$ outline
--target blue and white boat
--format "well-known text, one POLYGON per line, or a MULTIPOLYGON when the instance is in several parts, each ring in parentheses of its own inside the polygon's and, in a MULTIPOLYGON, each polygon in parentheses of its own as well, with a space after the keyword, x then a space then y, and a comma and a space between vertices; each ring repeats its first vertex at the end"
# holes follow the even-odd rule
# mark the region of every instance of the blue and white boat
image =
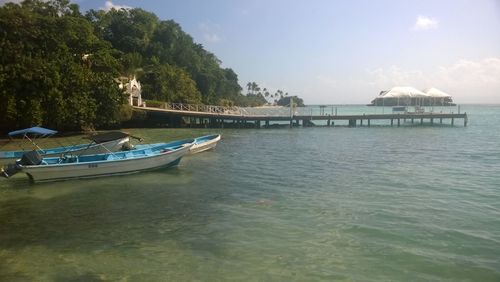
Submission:
MULTIPOLYGON (((216 134, 212 135, 207 135, 194 138, 194 143, 192 147, 191 146, 189 154, 194 154, 209 150, 215 148, 217 144, 221 139, 221 135, 219 134, 216 134)), ((154 143, 152 144, 145 144, 135 145, 134 149, 143 149, 148 148, 152 146, 157 146, 166 143, 154 143)), ((193 140, 191 139, 187 139, 183 141, 189 140, 193 140)))
POLYGON ((130 173, 177 165, 183 156, 187 155, 194 143, 194 139, 163 143, 145 148, 111 153, 90 155, 66 155, 63 157, 52 157, 44 158, 36 151, 32 151, 24 154, 23 157, 14 164, 2 169, 2 173, 7 177, 17 172, 23 172, 27 174, 32 182, 65 180, 79 178, 87 178, 130 173))
POLYGON ((214 149, 219 141, 221 140, 221 136, 220 134, 216 134, 214 135, 208 135, 195 138, 195 140, 194 144, 190 149, 190 154, 193 154, 198 153, 212 149, 214 149))
MULTIPOLYGON (((81 144, 70 146, 66 146, 44 149, 40 148, 36 142, 36 139, 47 138, 57 133, 57 131, 40 127, 33 127, 30 128, 19 130, 8 133, 8 137, 12 138, 20 136, 30 142, 35 150, 43 157, 56 156, 69 153, 74 154, 96 154, 112 152, 121 150, 124 145, 130 141, 130 135, 123 132, 109 132, 97 134, 87 137, 91 140, 90 144, 81 144)), ((20 150, 16 151, 0 151, 0 159, 20 159, 26 152, 26 150, 20 150)))

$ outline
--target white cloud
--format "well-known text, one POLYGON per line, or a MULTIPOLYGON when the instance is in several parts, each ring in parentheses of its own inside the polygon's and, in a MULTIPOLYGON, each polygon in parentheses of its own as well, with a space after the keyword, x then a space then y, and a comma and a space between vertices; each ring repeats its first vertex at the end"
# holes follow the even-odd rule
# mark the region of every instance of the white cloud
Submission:
POLYGON ((434 29, 438 28, 439 22, 438 20, 425 16, 419 15, 417 18, 415 23, 412 29, 415 31, 425 30, 434 29))
POLYGON ((199 29, 201 30, 203 38, 207 43, 216 43, 221 41, 222 40, 218 33, 220 30, 220 25, 211 23, 212 22, 207 22, 209 23, 203 23, 199 24, 199 29))
POLYGON ((446 66, 439 66, 433 71, 426 73, 419 70, 405 70, 396 66, 392 66, 386 69, 380 68, 373 70, 367 70, 369 85, 375 88, 374 92, 388 89, 394 86, 413 86, 419 89, 431 87, 435 87, 444 91, 452 95, 457 103, 500 103, 500 58, 493 57, 480 60, 470 60, 462 59, 453 64, 446 66))
POLYGON ((118 10, 123 9, 132 9, 132 7, 124 5, 117 5, 113 3, 111 2, 113 1, 106 1, 104 7, 101 7, 102 10, 109 11, 112 9, 118 10))

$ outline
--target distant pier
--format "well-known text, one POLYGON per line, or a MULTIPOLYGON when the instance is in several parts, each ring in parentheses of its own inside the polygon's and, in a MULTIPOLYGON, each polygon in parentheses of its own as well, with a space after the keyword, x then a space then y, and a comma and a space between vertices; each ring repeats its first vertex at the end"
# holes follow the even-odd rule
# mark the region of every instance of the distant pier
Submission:
POLYGON ((273 126, 273 123, 279 122, 281 126, 301 126, 305 127, 316 126, 315 122, 321 121, 322 125, 332 127, 341 125, 351 127, 364 126, 371 127, 374 121, 378 121, 377 126, 384 125, 398 127, 404 124, 446 124, 454 126, 457 121, 462 121, 464 128, 468 123, 468 118, 467 113, 446 113, 424 112, 415 112, 371 114, 337 115, 337 109, 334 114, 325 114, 324 109, 325 106, 320 106, 321 109, 320 114, 313 115, 312 110, 310 115, 299 113, 284 114, 283 110, 287 111, 287 108, 282 108, 281 113, 273 114, 254 114, 246 112, 243 108, 195 105, 172 104, 173 106, 168 105, 164 108, 142 107, 134 107, 135 109, 146 113, 148 119, 152 119, 162 123, 168 124, 169 127, 199 127, 222 128, 226 127, 237 128, 268 128, 273 126))

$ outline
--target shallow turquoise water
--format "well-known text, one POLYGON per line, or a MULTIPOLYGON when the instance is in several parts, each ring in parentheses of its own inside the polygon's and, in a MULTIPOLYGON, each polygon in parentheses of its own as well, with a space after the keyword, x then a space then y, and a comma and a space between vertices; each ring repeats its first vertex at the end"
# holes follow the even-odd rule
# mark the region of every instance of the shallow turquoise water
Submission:
POLYGON ((500 281, 500 106, 463 106, 470 119, 469 126, 428 126, 333 128, 218 130, 143 129, 130 131, 152 142, 200 135, 210 132, 222 132, 223 138, 216 150, 185 158, 178 168, 114 177, 29 185, 26 176, 17 175, 12 179, 0 180, 0 281, 249 281, 500 281))

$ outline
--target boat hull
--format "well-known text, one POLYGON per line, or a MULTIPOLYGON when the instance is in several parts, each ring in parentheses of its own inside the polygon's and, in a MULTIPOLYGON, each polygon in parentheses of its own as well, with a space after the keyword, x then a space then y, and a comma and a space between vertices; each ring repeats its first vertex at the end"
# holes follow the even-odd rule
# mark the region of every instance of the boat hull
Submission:
POLYGON ((190 150, 190 154, 194 154, 209 150, 215 148, 218 142, 219 140, 220 142, 221 136, 219 135, 208 135, 210 136, 206 136, 200 137, 195 139, 195 143, 194 144, 191 148, 190 150))
POLYGON ((151 156, 100 161, 76 163, 67 163, 55 165, 41 165, 23 166, 21 170, 27 174, 32 182, 37 182, 54 181, 81 178, 89 178, 113 175, 118 174, 125 174, 171 166, 178 164, 181 158, 189 152, 191 145, 187 145, 182 148, 172 151, 151 156))

